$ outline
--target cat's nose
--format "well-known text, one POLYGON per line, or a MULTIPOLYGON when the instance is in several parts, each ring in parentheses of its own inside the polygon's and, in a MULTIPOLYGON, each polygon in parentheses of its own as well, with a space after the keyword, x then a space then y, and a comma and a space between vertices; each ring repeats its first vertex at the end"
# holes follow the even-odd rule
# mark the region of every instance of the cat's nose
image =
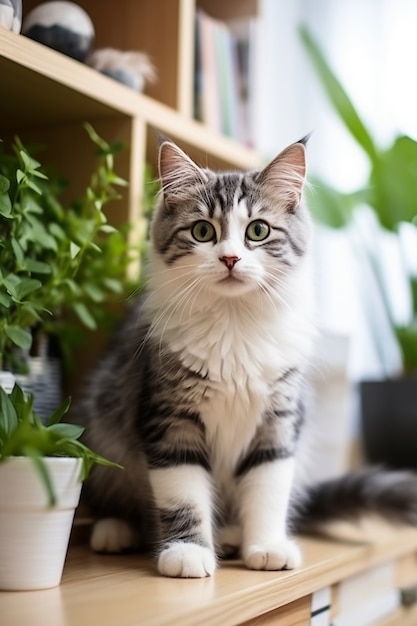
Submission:
POLYGON ((235 265, 240 259, 239 257, 235 256, 221 256, 223 257, 219 257, 219 260, 224 263, 229 270, 232 270, 235 265))

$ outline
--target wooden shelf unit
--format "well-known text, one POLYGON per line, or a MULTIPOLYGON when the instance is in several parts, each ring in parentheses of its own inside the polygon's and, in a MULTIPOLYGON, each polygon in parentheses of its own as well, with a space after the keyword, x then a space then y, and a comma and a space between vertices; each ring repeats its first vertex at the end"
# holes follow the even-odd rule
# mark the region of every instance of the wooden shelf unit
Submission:
MULTIPOLYGON (((235 141, 214 132, 192 118, 195 14, 199 0, 121 0, 116 3, 110 0, 81 0, 77 3, 85 9, 92 19, 96 33, 94 49, 111 46, 121 50, 139 50, 149 54, 157 69, 159 81, 141 94, 81 63, 21 35, 17 35, 0 28, 0 138, 8 142, 17 134, 24 144, 43 146, 38 159, 45 165, 51 164, 71 181, 67 198, 79 197, 85 189, 95 165, 94 148, 82 124, 88 121, 107 142, 122 142, 126 147, 117 158, 115 168, 118 174, 129 181, 129 185, 122 193, 122 198, 105 208, 109 221, 116 227, 128 221, 133 225, 130 236, 135 240, 143 233, 144 225, 141 215, 145 162, 153 164, 156 174, 157 132, 161 132, 179 143, 198 163, 216 168, 244 169, 260 167, 261 160, 258 154, 235 141)), ((227 11, 239 15, 242 8, 247 12, 250 3, 231 0, 227 5, 227 11)), ((24 15, 42 0, 24 0, 24 15)), ((84 368, 89 368, 95 357, 90 354, 84 368)), ((219 12, 220 2, 213 0, 214 11, 219 12)), ((204 1, 204 9, 210 8, 210 2, 204 1)))
MULTIPOLYGON (((234 141, 213 132, 192 119, 195 0, 122 0, 116 4, 108 0, 98 3, 91 0, 81 0, 80 4, 92 18, 96 30, 95 49, 111 46, 124 50, 141 50, 149 54, 157 67, 159 79, 157 85, 149 87, 148 94, 139 94, 87 66, 22 36, 0 29, 0 135, 4 140, 18 134, 24 143, 33 142, 45 146, 45 162, 50 162, 70 179, 73 197, 84 189, 93 165, 92 147, 82 126, 87 120, 108 141, 122 141, 127 146, 116 165, 118 173, 130 182, 122 200, 109 210, 109 218, 116 226, 129 219, 140 230, 141 202, 145 161, 156 164, 157 130, 177 141, 201 164, 224 168, 241 169, 257 167, 262 163, 258 154, 234 141)), ((26 0, 24 7, 26 13, 41 2, 26 0)), ((239 11, 238 3, 233 0, 232 5, 239 11)))

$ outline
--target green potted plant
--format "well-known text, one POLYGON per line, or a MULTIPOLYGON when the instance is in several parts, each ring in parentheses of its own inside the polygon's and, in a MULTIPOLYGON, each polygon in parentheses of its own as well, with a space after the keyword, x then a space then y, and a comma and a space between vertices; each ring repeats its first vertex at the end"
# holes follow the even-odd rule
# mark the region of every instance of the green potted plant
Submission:
POLYGON ((92 451, 79 441, 84 429, 78 425, 62 423, 61 419, 68 409, 70 400, 65 401, 51 416, 45 425, 33 409, 33 396, 24 394, 21 388, 15 385, 10 395, 0 388, 0 590, 19 590, 42 589, 56 586, 60 583, 75 510, 79 501, 82 482, 86 479, 93 464, 121 467, 92 451))
MULTIPOLYGON (((417 141, 408 136, 397 136, 388 148, 379 147, 359 115, 348 95, 328 64, 319 47, 307 29, 302 26, 301 36, 326 93, 337 114, 368 158, 370 167, 369 179, 363 187, 351 193, 342 193, 318 179, 314 179, 310 196, 310 205, 317 220, 331 227, 339 228, 351 225, 359 208, 365 206, 372 210, 380 229, 398 235, 403 224, 407 224, 411 231, 417 226, 417 141)), ((373 239, 372 243, 362 241, 360 252, 362 260, 367 263, 380 294, 379 298, 385 319, 388 320, 401 355, 401 371, 392 377, 393 367, 387 362, 386 337, 380 335, 373 302, 368 298, 366 302, 370 316, 370 327, 374 334, 375 344, 379 351, 381 363, 387 373, 386 379, 379 381, 363 381, 360 386, 364 440, 366 453, 371 462, 384 463, 397 467, 417 467, 416 441, 417 437, 417 272, 408 265, 404 255, 404 276, 407 281, 411 305, 408 323, 398 322, 393 312, 389 295, 390 285, 383 267, 377 240, 373 239)))
MULTIPOLYGON (((67 364, 71 362, 75 343, 80 341, 80 328, 94 330, 108 321, 108 310, 102 303, 124 298, 129 286, 127 267, 131 261, 133 250, 128 241, 127 233, 112 228, 108 223, 103 209, 109 201, 119 197, 114 187, 125 184, 114 172, 114 154, 117 148, 106 143, 90 126, 86 125, 87 132, 98 151, 98 165, 82 198, 64 206, 59 199, 64 185, 60 178, 46 174, 38 161, 33 158, 19 140, 15 140, 13 153, 9 154, 2 150, 0 158, 0 369, 17 374, 22 385, 28 385, 27 380, 20 377, 22 373, 31 374, 29 364, 33 366, 30 381, 34 379, 33 365, 41 366, 43 376, 46 361, 43 354, 30 361, 29 354, 34 345, 45 346, 45 337, 54 337, 58 342, 67 364)), ((46 392, 52 389, 52 380, 43 385, 43 401, 49 411, 46 392)), ((49 368, 57 377, 60 367, 49 368)), ((52 403, 57 400, 52 394, 52 403)))

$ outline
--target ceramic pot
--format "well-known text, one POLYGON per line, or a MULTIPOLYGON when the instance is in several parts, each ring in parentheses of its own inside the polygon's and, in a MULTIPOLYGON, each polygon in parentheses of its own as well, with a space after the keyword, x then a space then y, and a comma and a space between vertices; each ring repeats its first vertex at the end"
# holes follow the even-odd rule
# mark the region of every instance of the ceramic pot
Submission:
POLYGON ((30 459, 23 457, 14 457, 0 463, 0 590, 30 590, 50 588, 60 584, 75 510, 78 504, 81 490, 80 473, 82 460, 77 458, 44 458, 45 463, 52 479, 57 500, 57 504, 49 508, 47 493, 30 459))
POLYGON ((0 370, 0 387, 3 388, 6 393, 10 394, 12 391, 16 381, 15 377, 11 372, 3 370, 0 370))
POLYGON ((379 464, 396 469, 408 469, 417 470, 417 377, 406 377, 398 379, 362 382, 360 386, 360 395, 362 430, 365 455, 370 463, 379 464))

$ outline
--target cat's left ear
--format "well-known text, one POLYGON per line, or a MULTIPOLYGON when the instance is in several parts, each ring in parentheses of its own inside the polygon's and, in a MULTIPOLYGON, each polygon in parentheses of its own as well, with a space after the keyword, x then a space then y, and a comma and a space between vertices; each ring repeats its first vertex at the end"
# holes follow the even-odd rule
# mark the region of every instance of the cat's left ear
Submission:
POLYGON ((274 192, 284 199, 285 204, 287 209, 295 209, 300 203, 306 176, 306 153, 304 141, 300 141, 287 147, 260 172, 257 179, 259 183, 274 192))
POLYGON ((182 190, 185 186, 193 185, 197 182, 206 182, 206 176, 202 170, 175 144, 169 141, 164 141, 161 145, 159 151, 159 173, 163 191, 169 194, 176 194, 182 190))

